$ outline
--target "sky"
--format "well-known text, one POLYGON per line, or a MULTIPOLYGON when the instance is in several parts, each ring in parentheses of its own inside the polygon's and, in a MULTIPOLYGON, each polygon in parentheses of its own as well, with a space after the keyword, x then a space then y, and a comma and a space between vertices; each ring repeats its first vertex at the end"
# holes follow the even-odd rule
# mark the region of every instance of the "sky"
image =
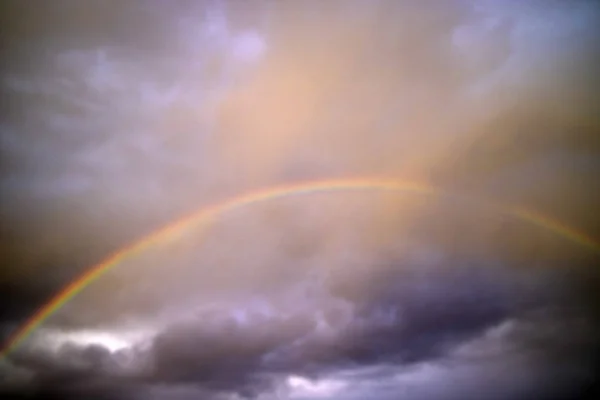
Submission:
POLYGON ((191 227, 173 240, 157 243, 120 263, 56 312, 23 343, 0 362, 0 394, 20 398, 271 400, 281 399, 392 400, 577 398, 596 381, 600 307, 597 250, 502 212, 489 204, 517 205, 547 215, 593 238, 600 238, 598 205, 600 157, 597 63, 600 7, 592 0, 336 0, 324 1, 222 0, 4 1, 0 15, 0 239, 0 339, 5 342, 31 315, 75 279, 118 250, 192 212, 261 189, 307 182, 371 177, 439 187, 438 195, 376 190, 340 190, 270 199, 225 212, 205 227, 191 227))

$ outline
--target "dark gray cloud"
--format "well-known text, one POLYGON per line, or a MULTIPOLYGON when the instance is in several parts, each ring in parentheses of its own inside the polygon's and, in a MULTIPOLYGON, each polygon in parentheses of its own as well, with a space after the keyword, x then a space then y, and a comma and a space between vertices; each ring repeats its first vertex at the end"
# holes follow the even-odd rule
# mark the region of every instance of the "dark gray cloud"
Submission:
MULTIPOLYGON (((102 345, 65 343, 52 350, 34 347, 14 358, 15 364, 33 372, 41 395, 50 389, 68 396, 85 393, 135 399, 143 393, 181 394, 184 399, 205 396, 210 399, 259 398, 271 399, 277 393, 311 399, 329 390, 342 398, 355 399, 373 392, 390 399, 399 391, 406 391, 408 398, 475 398, 485 392, 497 390, 497 398, 525 398, 540 391, 551 376, 555 383, 549 390, 566 390, 589 381, 593 372, 592 360, 583 356, 596 346, 594 323, 570 293, 540 292, 536 287, 551 287, 564 276, 549 272, 524 285, 532 273, 516 272, 467 260, 448 268, 448 260, 425 272, 417 267, 387 270, 385 279, 373 287, 373 294, 359 298, 337 297, 328 291, 331 282, 312 279, 291 300, 274 297, 200 310, 159 328, 151 342, 129 349, 112 351, 102 345), (314 294, 307 299, 306 290, 314 294)), ((282 293, 294 293, 292 287, 282 293)))

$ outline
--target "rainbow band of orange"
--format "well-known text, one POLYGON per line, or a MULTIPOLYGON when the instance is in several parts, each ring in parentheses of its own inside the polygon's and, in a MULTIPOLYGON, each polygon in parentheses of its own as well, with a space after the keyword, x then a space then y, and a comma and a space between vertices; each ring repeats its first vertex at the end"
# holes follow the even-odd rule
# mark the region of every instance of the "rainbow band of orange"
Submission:
MULTIPOLYGON (((5 357, 16 349, 41 325, 53 314, 90 284, 122 262, 159 243, 179 238, 189 229, 218 217, 223 213, 252 204, 273 199, 296 195, 343 190, 372 190, 402 192, 426 195, 438 195, 451 196, 464 200, 473 201, 473 199, 444 192, 427 184, 389 179, 368 179, 349 179, 329 180, 273 187, 245 194, 214 205, 203 208, 169 225, 122 249, 95 266, 71 283, 32 316, 11 337, 0 356, 5 357)), ((527 222, 555 233, 565 238, 596 251, 600 251, 600 243, 584 234, 569 227, 560 222, 538 213, 521 208, 509 207, 488 202, 478 201, 480 203, 527 222)))

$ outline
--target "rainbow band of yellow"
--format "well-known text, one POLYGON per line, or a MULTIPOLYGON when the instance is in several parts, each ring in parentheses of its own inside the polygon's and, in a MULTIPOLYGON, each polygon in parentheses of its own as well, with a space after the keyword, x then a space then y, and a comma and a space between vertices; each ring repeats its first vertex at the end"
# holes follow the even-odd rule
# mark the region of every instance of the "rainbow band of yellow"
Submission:
MULTIPOLYGON (((127 247, 123 248, 95 266, 71 283, 32 316, 12 335, 0 356, 5 357, 16 349, 39 327, 53 314, 89 285, 113 268, 128 259, 133 257, 154 245, 179 238, 189 230, 199 224, 205 224, 229 211, 260 202, 284 197, 321 192, 359 190, 371 190, 401 192, 426 195, 437 195, 452 196, 462 200, 475 201, 471 198, 449 194, 425 183, 387 179, 360 178, 362 179, 344 179, 319 181, 273 187, 241 195, 211 206, 205 207, 156 231, 127 247)), ((567 226, 560 222, 541 214, 523 208, 509 207, 479 200, 478 203, 491 207, 501 212, 550 231, 572 241, 595 251, 600 251, 600 244, 592 238, 567 226)))

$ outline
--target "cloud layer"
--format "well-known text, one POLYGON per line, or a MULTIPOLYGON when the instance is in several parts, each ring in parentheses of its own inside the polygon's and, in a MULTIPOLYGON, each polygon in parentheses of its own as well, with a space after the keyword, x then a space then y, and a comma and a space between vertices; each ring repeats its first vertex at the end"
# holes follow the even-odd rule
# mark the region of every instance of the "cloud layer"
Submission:
MULTIPOLYGON (((288 2, 250 1, 176 2, 157 0, 112 6, 65 0, 33 9, 16 1, 5 4, 1 92, 10 100, 0 105, 0 199, 2 270, 2 337, 7 335, 46 299, 107 254, 197 208, 260 187, 312 179, 374 175, 429 182, 452 191, 521 204, 556 216, 593 235, 598 232, 597 198, 598 146, 597 80, 594 71, 599 8, 591 1, 316 1, 288 2)), ((544 397, 547 382, 555 382, 548 395, 588 383, 594 367, 585 355, 597 345, 596 275, 590 269, 597 257, 554 235, 466 204, 407 195, 339 193, 268 202, 224 215, 207 231, 192 231, 174 243, 165 243, 131 259, 87 289, 52 318, 13 357, 2 361, 0 388, 41 397, 262 399, 373 398, 443 399, 544 397)))

